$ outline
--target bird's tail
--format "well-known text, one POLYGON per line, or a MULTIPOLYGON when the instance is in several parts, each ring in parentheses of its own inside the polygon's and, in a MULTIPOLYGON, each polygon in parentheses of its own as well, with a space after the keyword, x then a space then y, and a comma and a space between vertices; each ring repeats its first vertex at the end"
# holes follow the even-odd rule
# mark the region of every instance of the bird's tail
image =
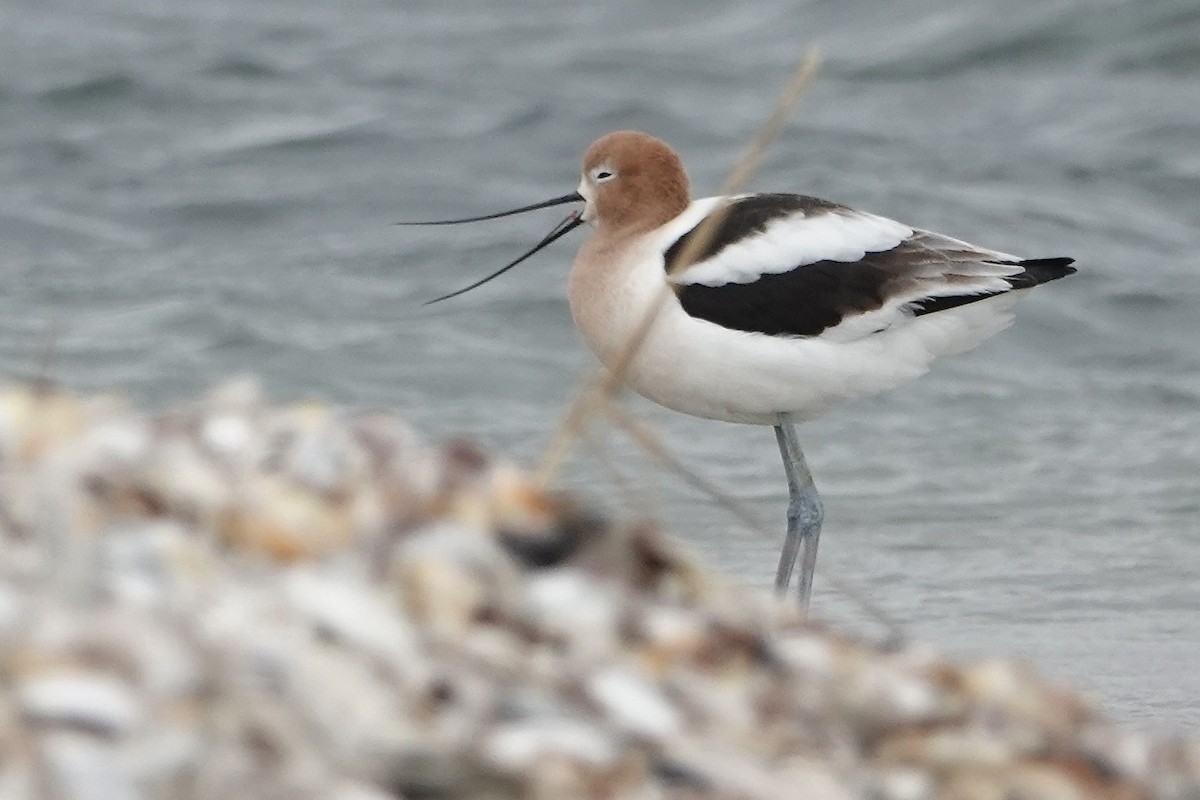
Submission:
POLYGON ((1074 259, 1067 257, 1054 257, 1050 258, 1029 259, 1007 262, 998 262, 1022 267, 1022 273, 1004 278, 1015 288, 1028 288, 1065 277, 1076 272, 1077 268, 1073 267, 1074 259))

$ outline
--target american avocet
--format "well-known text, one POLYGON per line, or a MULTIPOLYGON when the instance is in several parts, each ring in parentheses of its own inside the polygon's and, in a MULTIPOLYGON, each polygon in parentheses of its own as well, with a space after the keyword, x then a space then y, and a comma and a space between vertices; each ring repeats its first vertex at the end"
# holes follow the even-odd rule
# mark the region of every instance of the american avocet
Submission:
POLYGON ((601 362, 612 369, 635 336, 644 335, 626 366, 625 381, 639 393, 668 408, 709 419, 774 426, 789 489, 786 536, 776 576, 776 589, 785 592, 801 550, 800 602, 807 607, 824 511, 793 426, 815 417, 844 400, 889 388, 925 373, 936 358, 972 348, 1011 324, 1013 306, 1025 289, 1075 273, 1071 258, 1022 259, 809 196, 776 193, 690 199, 688 179, 677 154, 663 141, 641 132, 619 131, 601 137, 586 150, 578 191, 530 206, 484 216, 422 224, 452 224, 496 218, 572 202, 585 203, 528 252, 483 280, 431 302, 454 296, 484 284, 586 221, 595 228, 576 256, 569 278, 569 304, 576 325, 601 362), (722 214, 707 240, 688 246, 710 214, 722 214), (644 323, 654 303, 663 303, 648 331, 644 323), (674 264, 685 250, 696 251, 688 264, 674 264))

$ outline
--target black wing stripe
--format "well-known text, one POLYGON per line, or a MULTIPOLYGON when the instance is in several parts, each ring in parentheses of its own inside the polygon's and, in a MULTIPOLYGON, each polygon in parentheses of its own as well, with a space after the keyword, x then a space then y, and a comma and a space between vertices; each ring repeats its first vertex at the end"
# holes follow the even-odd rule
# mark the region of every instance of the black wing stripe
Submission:
POLYGON ((734 283, 713 287, 700 284, 684 284, 677 287, 678 301, 689 315, 735 330, 782 336, 814 336, 841 322, 844 317, 877 309, 884 304, 890 279, 888 271, 878 257, 851 263, 822 261, 787 272, 764 274, 754 283, 740 284, 734 283))
MULTIPOLYGON (((845 318, 879 309, 891 298, 913 285, 907 265, 913 255, 902 246, 886 252, 869 254, 862 260, 853 263, 822 261, 782 273, 765 274, 750 284, 729 284, 713 287, 697 284, 677 285, 677 295, 685 313, 734 330, 780 336, 814 336, 841 323, 845 318)), ((1014 289, 1026 288, 1064 277, 1076 271, 1068 257, 1014 262, 1025 271, 1002 279, 1014 289)), ((913 314, 919 316, 969 304, 1003 292, 988 292, 956 295, 940 295, 912 301, 913 314)))

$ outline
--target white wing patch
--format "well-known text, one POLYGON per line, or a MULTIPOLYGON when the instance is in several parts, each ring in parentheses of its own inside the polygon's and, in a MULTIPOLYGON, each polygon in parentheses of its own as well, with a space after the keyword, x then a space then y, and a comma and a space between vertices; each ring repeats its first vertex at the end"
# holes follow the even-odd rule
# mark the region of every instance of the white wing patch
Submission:
POLYGON ((807 215, 797 212, 770 222, 763 231, 744 238, 725 247, 713 257, 694 264, 672 279, 678 283, 719 286, 731 283, 753 283, 763 275, 783 273, 821 261, 852 262, 860 260, 868 253, 890 250, 914 234, 913 229, 886 218, 849 210, 832 210, 807 215))

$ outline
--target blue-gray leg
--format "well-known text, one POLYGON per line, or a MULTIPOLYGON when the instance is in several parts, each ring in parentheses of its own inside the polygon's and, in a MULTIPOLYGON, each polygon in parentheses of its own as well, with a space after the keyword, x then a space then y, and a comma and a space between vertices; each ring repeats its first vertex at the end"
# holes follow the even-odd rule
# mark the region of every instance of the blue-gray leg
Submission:
POLYGON ((788 414, 780 414, 775 431, 786 474, 789 491, 789 504, 787 514, 787 532, 776 576, 776 591, 781 594, 786 594, 798 556, 801 566, 797 595, 800 606, 808 608, 817 553, 818 542, 823 518, 823 507, 796 435, 794 426, 788 414))

